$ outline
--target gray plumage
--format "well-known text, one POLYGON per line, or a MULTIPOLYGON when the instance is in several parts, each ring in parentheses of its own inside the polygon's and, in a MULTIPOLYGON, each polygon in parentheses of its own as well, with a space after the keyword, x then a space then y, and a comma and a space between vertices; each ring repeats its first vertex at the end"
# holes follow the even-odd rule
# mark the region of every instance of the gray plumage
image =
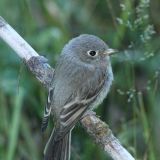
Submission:
MULTIPOLYGON (((44 160, 70 160, 70 151, 71 131, 76 123, 78 122, 81 117, 87 110, 92 109, 99 105, 106 96, 108 92, 113 79, 112 69, 111 67, 109 55, 113 50, 109 49, 106 43, 99 38, 93 35, 83 34, 69 41, 69 43, 65 45, 59 58, 56 65, 54 77, 51 86, 51 90, 52 94, 49 94, 49 100, 51 100, 49 105, 51 108, 51 113, 53 114, 55 122, 55 126, 53 130, 44 152, 44 160)), ((46 123, 44 127, 46 129, 46 123)))
POLYGON ((46 105, 44 111, 44 113, 41 126, 41 130, 43 133, 46 129, 48 125, 48 122, 51 111, 51 103, 53 96, 53 89, 51 88, 50 87, 49 91, 46 105))

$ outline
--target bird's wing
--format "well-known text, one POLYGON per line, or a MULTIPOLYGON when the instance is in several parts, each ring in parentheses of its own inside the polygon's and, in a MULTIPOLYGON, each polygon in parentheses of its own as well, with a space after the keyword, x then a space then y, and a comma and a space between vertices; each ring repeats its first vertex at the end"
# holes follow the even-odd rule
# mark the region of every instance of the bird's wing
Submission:
POLYGON ((83 99, 77 97, 73 100, 65 104, 63 108, 60 113, 60 119, 58 123, 60 124, 58 125, 56 125, 55 128, 55 137, 54 135, 55 140, 61 139, 65 134, 69 132, 69 130, 71 130, 88 108, 96 99, 103 88, 105 81, 104 79, 98 86, 96 86, 97 89, 93 90, 95 91, 89 94, 83 99), (56 126, 61 126, 58 128, 56 128, 56 126), (59 134, 56 134, 57 133, 59 134))
POLYGON ((44 109, 44 113, 41 126, 41 130, 43 133, 46 129, 48 125, 48 122, 51 111, 51 104, 53 96, 53 92, 54 90, 55 89, 51 88, 50 87, 48 95, 47 102, 44 109))

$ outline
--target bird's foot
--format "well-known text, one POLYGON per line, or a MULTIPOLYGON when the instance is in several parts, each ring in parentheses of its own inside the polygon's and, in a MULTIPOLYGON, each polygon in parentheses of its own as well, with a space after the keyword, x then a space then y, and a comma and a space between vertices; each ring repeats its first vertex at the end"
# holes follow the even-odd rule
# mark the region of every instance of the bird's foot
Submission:
POLYGON ((91 116, 94 115, 95 117, 96 114, 97 113, 91 110, 89 110, 87 111, 82 115, 81 119, 82 119, 87 116, 91 116))

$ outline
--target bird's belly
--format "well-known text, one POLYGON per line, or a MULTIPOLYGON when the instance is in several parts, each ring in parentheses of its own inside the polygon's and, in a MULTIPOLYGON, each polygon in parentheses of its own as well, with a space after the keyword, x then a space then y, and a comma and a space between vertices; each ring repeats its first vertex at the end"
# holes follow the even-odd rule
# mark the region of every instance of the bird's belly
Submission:
POLYGON ((110 71, 108 72, 106 77, 105 82, 100 92, 99 91, 99 95, 96 97, 95 101, 88 107, 92 110, 96 108, 97 106, 98 108, 98 104, 99 106, 107 96, 108 93, 111 85, 112 84, 113 76, 112 70, 108 70, 110 71))

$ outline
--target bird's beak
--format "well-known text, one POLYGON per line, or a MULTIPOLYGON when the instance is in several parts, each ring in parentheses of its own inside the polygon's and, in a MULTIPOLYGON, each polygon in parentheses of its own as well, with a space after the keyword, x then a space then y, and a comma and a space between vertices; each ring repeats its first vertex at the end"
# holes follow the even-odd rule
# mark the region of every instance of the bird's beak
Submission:
POLYGON ((105 51, 104 50, 104 55, 108 55, 109 56, 118 52, 118 50, 110 48, 108 49, 105 51))

